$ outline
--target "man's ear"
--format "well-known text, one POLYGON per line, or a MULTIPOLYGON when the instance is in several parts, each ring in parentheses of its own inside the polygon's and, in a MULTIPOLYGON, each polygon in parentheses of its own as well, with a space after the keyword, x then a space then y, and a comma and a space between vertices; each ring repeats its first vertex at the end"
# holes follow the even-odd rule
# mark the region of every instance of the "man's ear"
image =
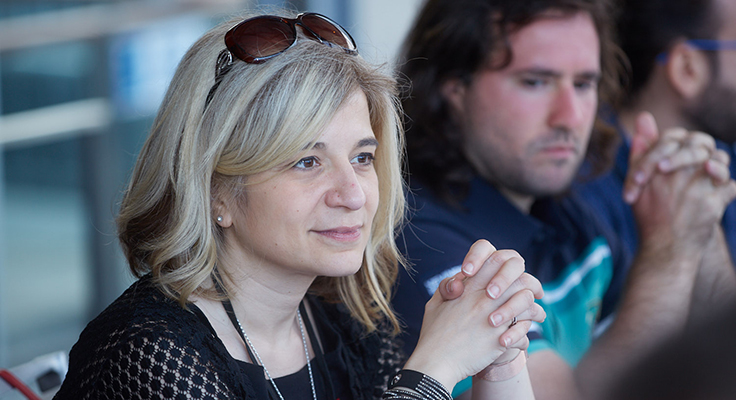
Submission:
POLYGON ((452 108, 452 112, 457 112, 462 113, 464 110, 464 99, 466 88, 465 83, 459 78, 452 78, 443 82, 440 89, 442 95, 448 102, 452 108))
POLYGON ((212 207, 213 213, 212 217, 219 226, 223 228, 229 228, 233 223, 233 215, 230 211, 231 207, 229 207, 227 202, 220 198, 218 198, 213 202, 212 207))
POLYGON ((683 98, 687 100, 695 98, 701 94, 707 87, 711 78, 711 73, 710 62, 705 54, 697 49, 682 41, 673 46, 669 53, 665 68, 668 81, 674 90, 683 98))

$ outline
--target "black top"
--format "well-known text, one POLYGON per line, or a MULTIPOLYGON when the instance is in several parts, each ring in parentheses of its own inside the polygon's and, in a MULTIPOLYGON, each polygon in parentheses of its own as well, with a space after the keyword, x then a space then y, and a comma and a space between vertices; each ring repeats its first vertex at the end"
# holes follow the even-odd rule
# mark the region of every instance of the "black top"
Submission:
MULTIPOLYGON (((302 369, 292 374, 276 378, 274 380, 285 400, 313 400, 313 395, 311 389, 311 385, 308 371, 306 364, 302 369)), ((272 387, 271 382, 263 378, 264 374, 262 367, 242 361, 237 361, 242 370, 254 384, 255 393, 255 397, 261 399, 279 399, 271 389, 272 387)), ((327 399, 326 395, 327 391, 324 379, 314 359, 310 361, 314 377, 316 392, 319 399, 327 399)), ((340 391, 336 391, 336 399, 351 398, 348 388, 341 384, 340 391)))
MULTIPOLYGON (((54 399, 60 400, 111 399, 267 399, 267 383, 261 367, 233 359, 209 324, 201 319, 193 306, 187 311, 175 301, 167 297, 153 284, 150 276, 145 276, 135 283, 85 328, 70 353, 69 373, 54 399)), ((374 333, 366 334, 362 326, 352 318, 343 306, 326 303, 315 297, 308 296, 315 324, 322 340, 326 360, 336 395, 341 399, 376 399, 381 397, 394 373, 400 368, 404 361, 398 342, 388 334, 388 327, 383 327, 374 333)), ((282 379, 300 378, 289 375, 282 379)))

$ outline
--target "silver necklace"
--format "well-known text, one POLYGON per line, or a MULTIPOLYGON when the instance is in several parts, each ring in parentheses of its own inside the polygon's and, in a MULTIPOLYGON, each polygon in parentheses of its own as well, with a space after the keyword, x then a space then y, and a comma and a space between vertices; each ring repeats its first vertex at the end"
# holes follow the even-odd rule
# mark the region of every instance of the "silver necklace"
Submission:
MULTIPOLYGON (((280 400, 284 400, 284 399, 275 382, 259 355, 256 349, 253 345, 245 331, 237 316, 235 316, 238 325, 248 345, 253 352, 258 362, 263 368, 269 380, 273 386, 280 399, 280 400)), ((317 400, 317 398, 313 375, 310 363, 310 358, 305 334, 304 332, 301 314, 299 310, 297 310, 297 317, 306 358, 311 387, 314 400, 317 400)))

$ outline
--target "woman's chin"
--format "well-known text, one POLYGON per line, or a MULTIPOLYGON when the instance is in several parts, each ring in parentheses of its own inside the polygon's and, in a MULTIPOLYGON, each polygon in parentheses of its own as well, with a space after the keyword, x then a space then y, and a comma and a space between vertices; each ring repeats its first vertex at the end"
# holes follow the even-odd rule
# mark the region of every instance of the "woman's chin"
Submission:
POLYGON ((362 255, 359 260, 347 260, 341 263, 335 263, 333 268, 326 268, 322 276, 331 277, 343 277, 350 276, 355 274, 359 271, 362 266, 363 262, 362 255))

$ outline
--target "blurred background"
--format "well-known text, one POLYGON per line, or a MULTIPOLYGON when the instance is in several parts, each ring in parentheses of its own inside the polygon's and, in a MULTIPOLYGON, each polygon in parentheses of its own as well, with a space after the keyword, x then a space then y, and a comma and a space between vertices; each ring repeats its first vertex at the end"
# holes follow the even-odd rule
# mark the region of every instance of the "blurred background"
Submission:
MULTIPOLYGON (((133 280, 125 264, 115 234, 114 219, 124 185, 178 61, 192 42, 209 28, 245 8, 263 5, 284 6, 283 1, 229 0, 0 0, 0 369, 13 366, 58 349, 68 352, 86 323, 117 297, 133 280)), ((363 56, 375 63, 391 63, 422 0, 291 0, 288 7, 325 13, 351 31, 363 56)))

